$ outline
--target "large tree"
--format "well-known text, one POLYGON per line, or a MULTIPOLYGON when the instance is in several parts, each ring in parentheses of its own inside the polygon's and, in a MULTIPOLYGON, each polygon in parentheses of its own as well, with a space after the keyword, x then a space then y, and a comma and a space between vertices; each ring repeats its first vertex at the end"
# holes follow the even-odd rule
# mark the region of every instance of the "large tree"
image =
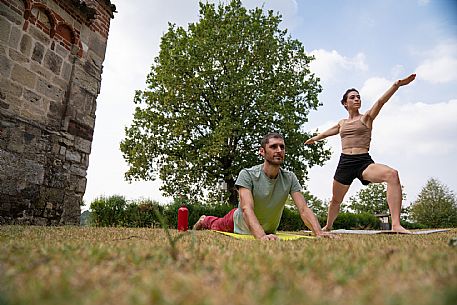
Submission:
MULTIPOLYGON (((349 198, 349 208, 357 213, 369 213, 376 214, 389 213, 389 208, 387 200, 387 183, 370 183, 367 187, 362 189, 354 196, 349 198)), ((402 191, 402 197, 403 201, 406 197, 406 194, 402 191)), ((402 213, 406 214, 408 209, 402 208, 402 213)))
POLYGON ((418 196, 418 198, 411 206, 410 211, 412 219, 416 222, 431 228, 450 227, 457 227, 457 203, 455 194, 446 186, 436 179, 430 178, 418 196))
POLYGON ((125 178, 151 180, 159 177, 163 182, 162 191, 169 196, 191 196, 196 199, 217 194, 216 182, 222 179, 228 187, 231 203, 237 203, 234 183, 238 173, 242 168, 252 166, 262 161, 258 153, 260 140, 266 133, 274 131, 282 133, 285 137, 287 153, 285 167, 294 171, 301 182, 305 182, 309 166, 321 164, 329 158, 331 152, 323 148, 323 143, 311 146, 302 145, 311 135, 303 130, 310 110, 319 107, 318 94, 322 91, 318 78, 309 71, 309 63, 314 58, 306 55, 302 44, 288 35, 286 30, 279 30, 281 16, 270 11, 266 13, 259 8, 248 10, 244 8, 239 0, 234 0, 227 4, 217 5, 200 3, 200 21, 188 25, 188 30, 171 24, 161 40, 160 53, 155 59, 147 79, 147 89, 136 92, 134 101, 137 105, 132 125, 126 129, 126 136, 120 146, 129 167, 125 178))

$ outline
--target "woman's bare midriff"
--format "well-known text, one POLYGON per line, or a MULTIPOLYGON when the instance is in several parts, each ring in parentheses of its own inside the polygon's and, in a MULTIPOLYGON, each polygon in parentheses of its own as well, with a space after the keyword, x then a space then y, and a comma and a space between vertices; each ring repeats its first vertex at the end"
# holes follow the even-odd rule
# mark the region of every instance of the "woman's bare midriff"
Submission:
POLYGON ((350 155, 363 154, 368 153, 368 149, 364 148, 345 148, 347 149, 343 149, 342 152, 344 154, 350 155))

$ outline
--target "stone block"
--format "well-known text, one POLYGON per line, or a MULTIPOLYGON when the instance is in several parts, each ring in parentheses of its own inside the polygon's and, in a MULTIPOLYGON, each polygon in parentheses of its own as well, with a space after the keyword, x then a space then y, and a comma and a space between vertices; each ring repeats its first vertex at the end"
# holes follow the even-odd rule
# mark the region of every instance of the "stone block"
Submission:
POLYGON ((60 102, 53 101, 49 101, 49 107, 48 118, 60 120, 62 116, 63 108, 63 104, 60 102))
POLYGON ((34 123, 43 124, 45 123, 46 115, 46 107, 41 104, 36 104, 25 102, 24 102, 21 109, 20 110, 20 115, 24 118, 25 118, 29 121, 33 121, 34 123))
POLYGON ((40 29, 35 26, 31 24, 28 30, 28 31, 32 37, 39 41, 39 42, 45 46, 49 46, 50 42, 50 37, 40 29))
POLYGON ((15 97, 18 98, 22 96, 23 91, 22 87, 6 78, 0 77, 0 89, 1 95, 6 97, 7 102, 11 97, 15 97))
POLYGON ((63 65, 62 72, 61 70, 61 75, 64 80, 69 81, 71 76, 71 64, 64 62, 63 65))
POLYGON ((81 212, 80 206, 82 202, 82 195, 70 194, 67 192, 64 199, 62 215, 61 214, 60 224, 71 225, 79 225, 79 219, 81 212))
POLYGON ((32 55, 31 59, 41 64, 42 60, 43 60, 45 48, 44 48, 43 44, 39 43, 40 42, 35 42, 35 44, 32 55))
POLYGON ((36 185, 40 185, 43 183, 44 179, 44 168, 43 164, 38 163, 33 160, 24 160, 24 162, 25 180, 30 183, 36 185))
POLYGON ((102 37, 99 33, 95 32, 91 32, 89 39, 89 43, 88 45, 90 50, 94 52, 101 60, 102 62, 104 59, 106 50, 107 42, 106 38, 102 37))
POLYGON ((24 93, 23 96, 26 101, 29 102, 36 104, 37 104, 41 101, 42 97, 34 92, 30 90, 26 89, 24 89, 24 93))
POLYGON ((22 64, 26 63, 30 62, 29 61, 28 57, 25 56, 21 53, 11 48, 9 51, 9 53, 10 59, 14 61, 22 64))
POLYGON ((75 137, 75 147, 77 150, 87 154, 90 154, 91 150, 91 146, 92 142, 86 139, 84 139, 80 137, 75 137))
POLYGON ((20 44, 20 49, 21 53, 28 57, 31 55, 32 47, 32 39, 29 35, 25 34, 22 37, 20 44))
POLYGON ((10 36, 11 29, 12 27, 10 22, 5 18, 0 16, 0 41, 3 42, 5 43, 3 44, 8 44, 10 36))
POLYGON ((15 63, 11 72, 11 78, 16 81, 25 86, 30 88, 34 88, 36 81, 37 77, 36 74, 30 71, 24 67, 20 65, 16 64, 15 63))
POLYGON ((38 78, 37 84, 36 88, 38 93, 43 95, 49 98, 54 101, 62 101, 64 97, 64 91, 61 89, 55 86, 46 80, 42 78, 38 78))
POLYGON ((81 154, 79 152, 75 151, 74 151, 67 149, 66 152, 66 161, 77 162, 78 164, 81 160, 81 154))
POLYGON ((52 72, 47 69, 46 69, 40 64, 35 61, 31 61, 30 63, 30 67, 31 71, 35 72, 39 76, 40 76, 45 79, 51 79, 53 74, 52 72))
MULTIPOLYGON (((14 24, 19 25, 21 25, 23 20, 22 16, 8 7, 4 5, 4 4, 0 2, 0 16, 3 16, 8 20, 14 24)), ((4 17, 0 17, 2 20, 3 18, 4 17)), ((1 25, 0 27, 1 29, 1 25)))
POLYGON ((11 29, 9 41, 9 46, 14 49, 17 49, 18 47, 19 42, 21 38, 22 32, 20 28, 18 27, 13 26, 11 29))
POLYGON ((53 72, 57 75, 60 75, 61 66, 63 61, 61 57, 54 52, 50 50, 48 50, 45 55, 44 58, 44 63, 43 61, 44 66, 53 72))
POLYGON ((66 90, 67 90, 69 82, 57 76, 56 76, 52 78, 52 83, 61 89, 65 91, 66 90))
POLYGON ((7 77, 10 77, 10 75, 12 68, 12 64, 10 60, 4 55, 0 55, 0 75, 7 77))
POLYGON ((77 184, 76 191, 82 194, 83 195, 84 195, 86 188, 87 183, 87 179, 85 178, 80 178, 77 184))
POLYGON ((72 164, 70 168, 70 173, 74 174, 81 177, 86 177, 87 173, 86 169, 85 169, 80 166, 76 164, 72 164))
POLYGON ((57 46, 56 44, 55 50, 58 55, 64 59, 67 59, 71 52, 64 47, 59 44, 57 46))
POLYGON ((79 86, 83 88, 95 96, 97 96, 99 92, 100 82, 100 74, 96 77, 89 75, 79 66, 77 66, 74 70, 74 84, 75 86, 79 86))
POLYGON ((65 192, 63 189, 57 188, 46 187, 42 186, 41 188, 40 195, 40 199, 39 197, 37 208, 42 208, 51 209, 54 207, 58 206, 58 203, 62 203, 64 199, 65 192))

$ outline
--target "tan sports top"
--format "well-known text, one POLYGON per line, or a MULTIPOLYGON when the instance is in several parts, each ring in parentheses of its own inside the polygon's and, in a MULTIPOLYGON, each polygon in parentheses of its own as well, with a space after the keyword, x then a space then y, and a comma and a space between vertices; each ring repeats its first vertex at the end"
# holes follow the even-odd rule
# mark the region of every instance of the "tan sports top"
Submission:
POLYGON ((370 146, 371 138, 371 129, 366 126, 360 119, 361 117, 358 120, 347 122, 347 120, 342 120, 342 123, 340 123, 340 132, 342 147, 343 150, 349 148, 364 148, 368 150, 370 146))

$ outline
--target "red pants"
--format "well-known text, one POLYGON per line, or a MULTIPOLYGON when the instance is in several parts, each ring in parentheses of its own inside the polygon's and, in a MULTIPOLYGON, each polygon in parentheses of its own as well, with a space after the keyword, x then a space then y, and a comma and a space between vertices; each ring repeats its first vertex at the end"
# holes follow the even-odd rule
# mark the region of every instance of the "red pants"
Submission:
POLYGON ((225 216, 221 218, 213 216, 206 216, 202 222, 202 229, 217 230, 217 231, 230 232, 234 233, 234 222, 233 215, 235 211, 238 208, 234 208, 229 212, 225 215, 225 216))

